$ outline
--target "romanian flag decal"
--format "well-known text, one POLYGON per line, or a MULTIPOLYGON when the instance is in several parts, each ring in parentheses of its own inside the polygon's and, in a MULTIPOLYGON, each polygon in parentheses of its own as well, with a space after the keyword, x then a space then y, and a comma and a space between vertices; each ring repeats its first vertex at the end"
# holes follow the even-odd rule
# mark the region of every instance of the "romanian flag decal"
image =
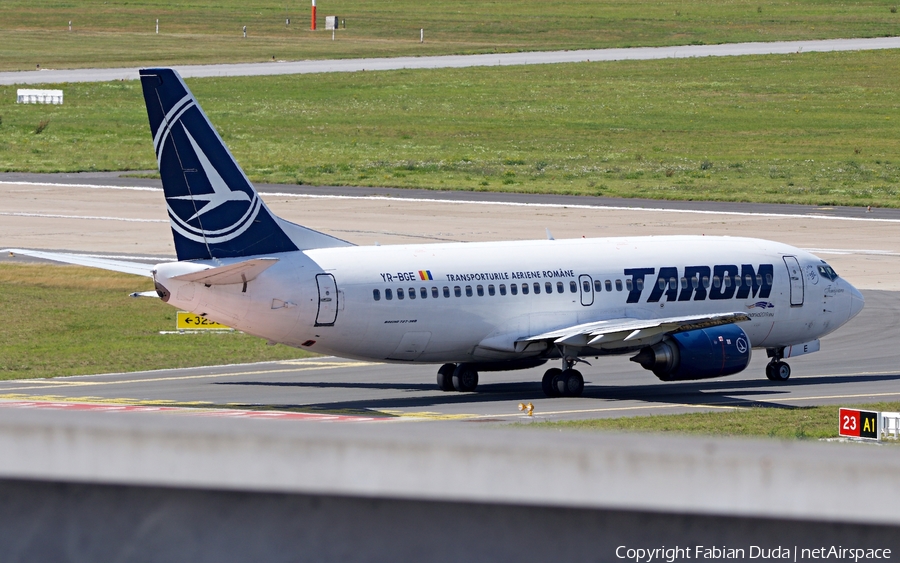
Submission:
POLYGON ((419 272, 420 280, 425 281, 432 281, 433 279, 432 275, 430 271, 431 270, 420 270, 419 272))

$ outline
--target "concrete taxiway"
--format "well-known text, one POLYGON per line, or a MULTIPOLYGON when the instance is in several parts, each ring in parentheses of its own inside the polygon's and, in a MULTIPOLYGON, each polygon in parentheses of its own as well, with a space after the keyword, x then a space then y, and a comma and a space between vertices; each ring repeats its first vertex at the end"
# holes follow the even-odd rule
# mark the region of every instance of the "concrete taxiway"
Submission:
MULTIPOLYGON (((762 376, 766 358, 758 351, 746 372, 719 380, 665 384, 623 357, 601 358, 582 368, 588 383, 583 397, 576 399, 546 399, 539 383, 543 369, 483 374, 478 394, 441 393, 435 389, 435 366, 394 365, 327 358, 272 363, 0 383, 0 397, 8 407, 58 402, 65 410, 116 406, 149 409, 164 406, 194 409, 205 416, 215 416, 218 409, 232 409, 231 415, 250 416, 257 410, 277 410, 346 417, 355 421, 420 420, 527 421, 517 409, 519 402, 533 402, 537 419, 625 416, 762 405, 782 407, 895 400, 900 396, 900 375, 891 351, 900 322, 900 216, 895 210, 823 209, 802 206, 757 208, 744 204, 716 204, 718 209, 685 210, 684 203, 637 202, 655 207, 626 206, 620 201, 542 196, 466 193, 414 193, 266 185, 261 191, 269 207, 285 218, 360 244, 427 244, 437 242, 543 238, 549 228, 557 238, 681 234, 760 236, 815 250, 856 286, 865 289, 866 309, 851 323, 824 339, 821 352, 791 361, 794 375, 786 385, 774 385, 762 376)), ((0 247, 63 250, 163 260, 175 254, 157 180, 81 176, 60 178, 68 184, 26 183, 24 178, 0 174, 0 247)), ((3 253, 0 262, 20 259, 3 253)), ((177 333, 159 338, 191 338, 177 333)))

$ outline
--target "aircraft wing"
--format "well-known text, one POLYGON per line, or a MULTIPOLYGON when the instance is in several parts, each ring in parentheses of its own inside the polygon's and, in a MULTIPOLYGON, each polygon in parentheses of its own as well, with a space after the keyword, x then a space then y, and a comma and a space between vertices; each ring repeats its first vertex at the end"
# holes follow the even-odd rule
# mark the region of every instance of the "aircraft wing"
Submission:
POLYGON ((669 334, 750 320, 749 316, 742 312, 725 313, 704 315, 693 315, 645 320, 641 319, 625 318, 611 319, 571 326, 515 340, 515 351, 522 352, 533 344, 542 343, 546 346, 561 345, 576 347, 588 347, 605 349, 630 348, 655 344, 669 334))
POLYGON ((135 262, 129 262, 74 254, 43 252, 43 251, 19 249, 6 249, 5 251, 15 254, 19 254, 47 260, 78 265, 103 269, 141 276, 152 277, 152 270, 154 266, 147 264, 135 262))

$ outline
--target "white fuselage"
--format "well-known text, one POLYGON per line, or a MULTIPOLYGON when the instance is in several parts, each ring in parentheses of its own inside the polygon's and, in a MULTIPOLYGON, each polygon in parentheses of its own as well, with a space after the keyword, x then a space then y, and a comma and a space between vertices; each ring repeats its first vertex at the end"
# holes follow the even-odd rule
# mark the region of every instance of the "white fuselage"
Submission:
MULTIPOLYGON (((499 361, 523 356, 513 348, 516 339, 564 327, 613 318, 651 319, 681 315, 744 312, 751 320, 740 323, 755 348, 778 348, 812 341, 840 327, 862 308, 862 295, 845 280, 832 275, 824 262, 812 254, 784 244, 758 239, 695 236, 691 237, 647 237, 325 248, 272 255, 280 260, 249 283, 212 286, 170 279, 209 266, 209 262, 183 262, 158 265, 155 279, 170 291, 169 303, 271 341, 345 357, 393 361, 433 363, 499 361)), ((585 349, 582 354, 620 353, 627 350, 585 349)))

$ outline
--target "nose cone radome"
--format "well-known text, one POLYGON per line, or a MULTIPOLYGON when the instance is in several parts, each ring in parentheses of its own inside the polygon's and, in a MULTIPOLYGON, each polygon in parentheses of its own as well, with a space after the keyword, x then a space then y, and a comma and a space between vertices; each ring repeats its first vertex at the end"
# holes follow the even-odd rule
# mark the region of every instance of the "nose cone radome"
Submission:
POLYGON ((865 300, 861 292, 848 283, 851 300, 849 320, 856 316, 864 307, 865 300))

